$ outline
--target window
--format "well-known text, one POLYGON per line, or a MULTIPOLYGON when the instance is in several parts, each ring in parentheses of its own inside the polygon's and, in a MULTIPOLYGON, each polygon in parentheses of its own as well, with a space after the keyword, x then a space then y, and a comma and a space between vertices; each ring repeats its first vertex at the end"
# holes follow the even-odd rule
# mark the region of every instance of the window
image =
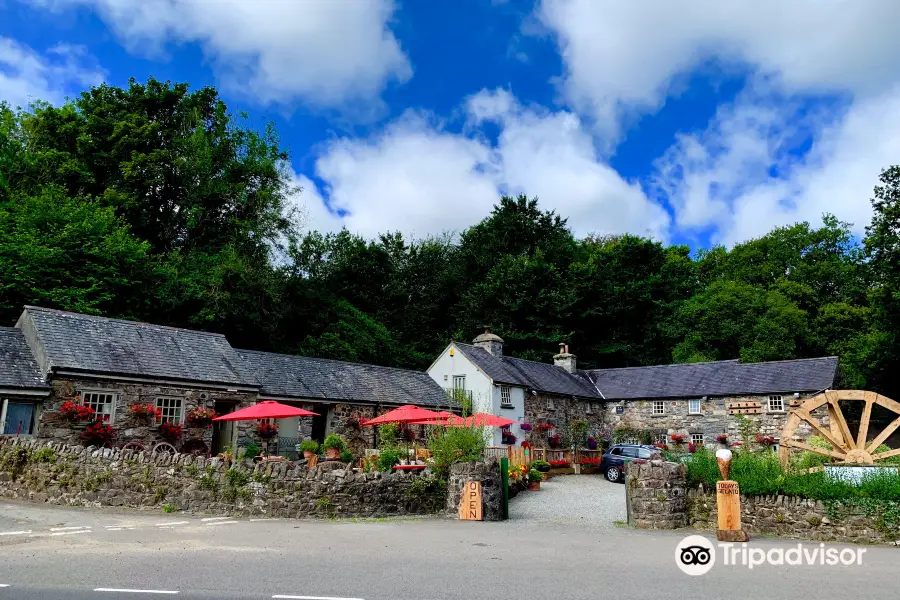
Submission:
POLYGON ((701 399, 689 399, 688 402, 688 414, 695 415, 701 414, 701 399))
POLYGON ((453 375, 452 385, 454 390, 465 390, 465 382, 466 378, 465 375, 453 375))
POLYGON ((653 452, 650 450, 646 448, 641 448, 639 449, 638 450, 638 458, 643 459, 651 459, 653 456, 653 452))
POLYGON ((695 444, 696 445, 702 445, 704 442, 704 435, 701 433, 694 433, 692 434, 691 435, 691 443, 695 444))
POLYGON ((784 412, 784 404, 783 397, 779 395, 780 396, 768 396, 768 411, 773 412, 784 412))
POLYGON ((636 458, 638 457, 638 448, 634 447, 625 447, 622 451, 622 456, 636 458))
POLYGON ((109 424, 113 424, 116 405, 116 400, 117 394, 113 392, 84 392, 82 395, 83 401, 83 405, 91 408, 95 411, 97 419, 109 424))
POLYGON ((653 401, 653 406, 652 415, 660 415, 665 414, 665 401, 653 401))
POLYGON ((617 456, 622 454, 622 448, 618 447, 614 447, 610 452, 611 455, 613 455, 617 456))
POLYGON ((588 402, 587 404, 586 402, 586 408, 585 413, 588 414, 592 414, 593 410, 593 403, 588 402))
POLYGON ((169 398, 161 397, 156 399, 156 407, 162 411, 161 418, 157 421, 160 423, 168 423, 177 425, 182 424, 182 398, 169 398))
POLYGON ((32 402, 20 402, 0 399, 0 409, 3 419, 0 423, 0 433, 7 435, 34 435, 37 423, 37 405, 32 402))
POLYGON ((658 433, 655 437, 655 443, 660 444, 666 444, 667 442, 667 434, 665 433, 658 433))
POLYGON ((500 386, 501 406, 508 407, 512 407, 511 392, 511 388, 508 386, 500 386))
POLYGON ((548 398, 547 401, 547 409, 551 410, 555 410, 555 405, 552 399, 548 398))

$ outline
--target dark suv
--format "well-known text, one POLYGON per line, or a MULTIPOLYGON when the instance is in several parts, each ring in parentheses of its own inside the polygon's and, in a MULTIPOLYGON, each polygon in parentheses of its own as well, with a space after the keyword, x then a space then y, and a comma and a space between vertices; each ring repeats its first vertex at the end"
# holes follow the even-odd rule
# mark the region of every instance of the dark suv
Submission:
POLYGON ((612 482, 620 482, 624 483, 624 474, 625 464, 636 458, 645 459, 649 459, 660 455, 659 450, 653 446, 649 446, 636 444, 615 444, 604 454, 601 460, 600 467, 601 472, 604 473, 607 479, 612 482))

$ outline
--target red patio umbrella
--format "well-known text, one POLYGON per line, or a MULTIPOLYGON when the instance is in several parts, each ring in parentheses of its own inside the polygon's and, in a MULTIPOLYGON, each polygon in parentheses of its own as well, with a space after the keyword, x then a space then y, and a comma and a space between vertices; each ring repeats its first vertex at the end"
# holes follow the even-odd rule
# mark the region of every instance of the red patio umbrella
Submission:
MULTIPOLYGON (((318 414, 313 412, 273 401, 263 401, 249 407, 242 409, 214 418, 213 421, 246 421, 262 419, 276 419, 298 417, 318 416, 318 414)), ((232 446, 233 456, 237 459, 237 428, 234 428, 234 432, 232 438, 232 446)), ((268 442, 266 439, 266 453, 268 453, 268 442)))
POLYGON ((217 421, 235 421, 265 419, 276 419, 298 417, 318 416, 318 414, 313 412, 273 401, 262 401, 252 406, 217 417, 212 420, 217 421))
POLYGON ((405 405, 374 418, 361 423, 362 426, 370 426, 394 423, 417 424, 420 422, 442 419, 442 414, 438 412, 427 410, 414 405, 405 405))
POLYGON ((446 420, 446 425, 452 427, 504 427, 518 423, 517 421, 486 413, 476 413, 466 418, 456 417, 451 417, 446 420))

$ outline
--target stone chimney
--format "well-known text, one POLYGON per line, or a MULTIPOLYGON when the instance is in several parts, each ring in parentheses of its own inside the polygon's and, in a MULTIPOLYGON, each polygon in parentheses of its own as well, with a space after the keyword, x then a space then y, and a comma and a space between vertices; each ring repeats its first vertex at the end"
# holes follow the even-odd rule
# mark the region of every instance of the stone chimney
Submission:
POLYGON ((563 368, 570 373, 574 373, 576 370, 576 355, 569 353, 568 345, 564 343, 559 343, 560 349, 558 354, 553 357, 555 366, 563 368))
POLYGON ((473 340, 473 345, 477 347, 482 348, 491 354, 498 357, 502 357, 503 346, 504 340, 498 336, 490 332, 489 328, 485 326, 485 331, 473 340))

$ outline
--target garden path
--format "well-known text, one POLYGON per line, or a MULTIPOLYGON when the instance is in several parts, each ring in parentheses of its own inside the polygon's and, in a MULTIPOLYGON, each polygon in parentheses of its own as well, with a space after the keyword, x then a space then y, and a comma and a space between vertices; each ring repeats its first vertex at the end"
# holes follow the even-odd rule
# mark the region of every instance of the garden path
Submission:
POLYGON ((542 482, 540 492, 522 492, 510 501, 510 520, 534 521, 547 523, 580 524, 593 527, 611 528, 626 521, 625 485, 607 482, 601 475, 564 475, 554 477, 548 481, 542 482))

